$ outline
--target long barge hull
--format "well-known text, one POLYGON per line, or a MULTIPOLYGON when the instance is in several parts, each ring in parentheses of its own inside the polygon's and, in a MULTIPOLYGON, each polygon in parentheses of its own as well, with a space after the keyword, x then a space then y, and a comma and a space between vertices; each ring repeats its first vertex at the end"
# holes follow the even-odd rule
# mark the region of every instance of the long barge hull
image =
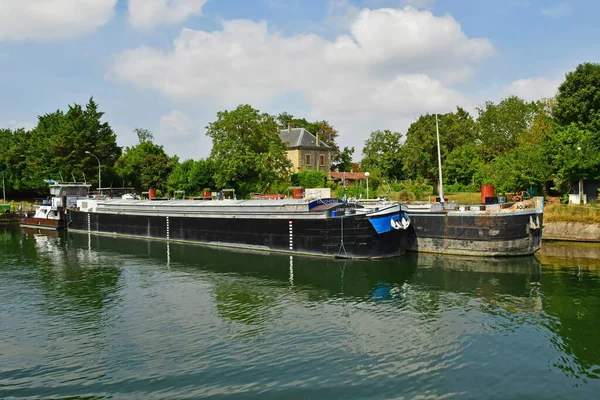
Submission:
POLYGON ((543 203, 542 206, 527 210, 503 213, 465 212, 420 212, 416 211, 408 212, 411 220, 411 224, 407 231, 407 250, 411 251, 474 256, 520 256, 533 254, 541 248, 542 239, 543 203))
POLYGON ((358 215, 312 219, 287 219, 281 218, 267 219, 238 217, 234 218, 220 218, 203 216, 133 215, 69 210, 67 219, 68 227, 70 231, 182 242, 224 247, 343 258, 370 259, 395 257, 404 254, 406 249, 406 230, 392 229, 383 233, 378 233, 366 215, 358 215))

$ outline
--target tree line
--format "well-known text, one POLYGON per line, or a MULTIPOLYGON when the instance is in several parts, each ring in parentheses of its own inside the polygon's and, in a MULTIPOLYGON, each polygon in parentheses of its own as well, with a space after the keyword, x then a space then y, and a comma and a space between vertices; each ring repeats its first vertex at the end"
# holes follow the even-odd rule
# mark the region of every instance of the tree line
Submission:
POLYGON ((473 191, 481 185, 492 184, 501 192, 513 192, 533 186, 551 188, 560 193, 568 192, 570 183, 579 179, 600 179, 600 64, 584 63, 566 75, 554 98, 528 102, 513 95, 497 103, 487 102, 472 115, 459 105, 455 111, 438 115, 424 114, 410 125, 405 134, 392 130, 373 131, 366 140, 360 163, 352 162, 354 148, 337 146, 338 132, 328 121, 309 121, 283 112, 275 117, 246 105, 217 113, 216 120, 208 124, 205 131, 214 144, 206 159, 180 161, 176 155, 168 155, 147 129, 135 128, 139 144, 123 148, 117 145, 115 133, 92 97, 84 107, 74 104, 65 112, 59 110, 39 117, 34 129, 0 129, 0 168, 3 172, 8 195, 23 197, 47 194, 47 179, 86 181, 98 186, 98 162, 102 170, 102 187, 132 186, 138 191, 155 188, 163 195, 172 195, 175 190, 184 190, 187 195, 199 194, 206 189, 234 188, 241 197, 254 192, 283 192, 294 182, 322 182, 320 177, 299 177, 291 172, 291 162, 286 157, 286 144, 281 141, 280 130, 290 124, 320 135, 320 139, 332 148, 332 168, 338 171, 370 171, 373 182, 421 181, 436 182, 437 172, 436 117, 439 127, 444 184, 473 191))

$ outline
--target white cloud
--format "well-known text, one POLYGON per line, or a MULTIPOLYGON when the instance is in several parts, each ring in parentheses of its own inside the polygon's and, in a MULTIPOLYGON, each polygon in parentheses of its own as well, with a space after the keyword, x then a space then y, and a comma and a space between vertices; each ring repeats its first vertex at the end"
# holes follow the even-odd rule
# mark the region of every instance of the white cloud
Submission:
POLYGON ((199 123, 191 118, 184 112, 176 109, 163 116, 159 119, 158 134, 155 141, 157 143, 163 144, 166 152, 171 155, 178 155, 181 160, 191 158, 195 159, 204 158, 209 154, 212 144, 211 139, 205 135, 205 125, 199 123))
POLYGON ((487 39, 467 38, 457 21, 448 15, 437 17, 430 12, 407 7, 403 9, 361 10, 349 25, 349 33, 331 40, 312 34, 285 36, 269 29, 267 23, 244 20, 224 20, 222 30, 210 32, 184 29, 167 52, 143 46, 118 54, 107 77, 113 79, 131 82, 141 88, 157 90, 175 101, 207 104, 230 108, 242 103, 249 103, 259 108, 271 105, 280 97, 292 94, 307 102, 309 118, 325 118, 339 128, 344 144, 360 147, 371 130, 384 128, 403 129, 421 113, 449 111, 460 105, 467 106, 471 100, 448 85, 456 81, 468 79, 477 61, 493 55, 495 49, 487 39))
POLYGON ((117 0, 0 0, 0 40, 47 40, 67 38, 90 32, 105 24, 111 19, 117 0))
POLYGON ((539 100, 543 98, 549 98, 554 97, 561 82, 562 81, 557 79, 537 78, 529 78, 523 79, 516 80, 506 87, 505 88, 505 92, 509 95, 515 95, 527 101, 532 101, 539 100))
POLYGON ((349 0, 329 0, 328 5, 327 17, 325 23, 337 28, 348 28, 356 18, 360 11, 360 9, 354 5, 350 4, 349 0))
POLYGON ((186 20, 189 16, 194 15, 198 16, 202 15, 202 8, 207 0, 128 0, 129 20, 132 25, 139 28, 151 28, 157 25, 177 24, 186 20))
POLYGON ((174 110, 169 113, 161 117, 159 121, 159 134, 164 137, 175 138, 181 138, 190 135, 193 128, 192 120, 180 110, 174 110))
POLYGON ((572 8, 570 4, 565 2, 561 2, 563 3, 558 3, 549 7, 542 9, 542 13, 547 17, 552 18, 560 18, 565 17, 571 14, 572 8))

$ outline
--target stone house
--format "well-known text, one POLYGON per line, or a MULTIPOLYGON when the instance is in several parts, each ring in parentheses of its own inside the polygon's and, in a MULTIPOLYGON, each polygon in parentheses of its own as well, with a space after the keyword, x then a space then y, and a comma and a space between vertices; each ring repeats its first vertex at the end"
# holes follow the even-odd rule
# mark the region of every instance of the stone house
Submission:
POLYGON ((293 128, 290 123, 287 129, 282 129, 280 133, 282 141, 288 145, 287 156, 293 165, 292 172, 296 173, 304 171, 321 171, 330 177, 331 165, 331 147, 319 140, 319 133, 315 135, 303 128, 293 128))

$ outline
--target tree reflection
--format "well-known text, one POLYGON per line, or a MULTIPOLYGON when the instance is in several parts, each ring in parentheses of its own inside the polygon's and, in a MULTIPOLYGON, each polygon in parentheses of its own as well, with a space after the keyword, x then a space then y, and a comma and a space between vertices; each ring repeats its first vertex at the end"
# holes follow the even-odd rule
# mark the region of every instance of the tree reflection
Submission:
POLYGON ((544 273, 542 281, 543 293, 543 310, 555 319, 550 321, 547 327, 559 336, 552 342, 558 349, 573 357, 573 363, 569 363, 567 359, 563 359, 556 366, 570 375, 596 379, 600 379, 600 348, 598 340, 598 330, 600 326, 600 278, 597 270, 590 270, 577 266, 569 267, 548 265, 544 265, 544 273))
POLYGON ((74 314, 85 319, 91 317, 103 308, 107 304, 110 294, 116 291, 121 270, 111 262, 110 258, 99 258, 98 254, 92 251, 82 252, 69 248, 66 234, 62 232, 42 231, 27 229, 22 229, 21 235, 15 238, 20 240, 20 246, 10 246, 11 251, 17 251, 28 260, 28 265, 35 267, 38 272, 37 276, 41 285, 45 290, 47 301, 46 307, 51 311, 61 313, 63 309, 68 308, 78 311, 74 314))

